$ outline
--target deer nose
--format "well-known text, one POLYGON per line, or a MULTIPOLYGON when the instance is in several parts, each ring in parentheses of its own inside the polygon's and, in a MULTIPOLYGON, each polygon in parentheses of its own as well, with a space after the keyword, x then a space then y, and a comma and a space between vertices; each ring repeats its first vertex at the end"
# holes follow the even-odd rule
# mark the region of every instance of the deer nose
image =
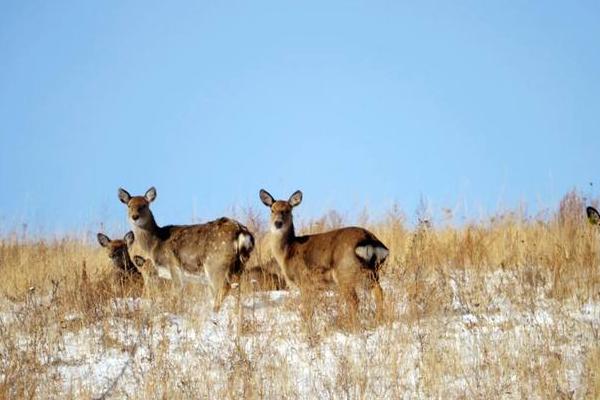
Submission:
POLYGON ((276 221, 275 220, 274 225, 277 229, 279 229, 283 226, 283 222, 281 221, 276 221))
POLYGON ((135 222, 136 221, 139 219, 139 215, 138 214, 134 214, 133 216, 132 214, 132 218, 135 222))

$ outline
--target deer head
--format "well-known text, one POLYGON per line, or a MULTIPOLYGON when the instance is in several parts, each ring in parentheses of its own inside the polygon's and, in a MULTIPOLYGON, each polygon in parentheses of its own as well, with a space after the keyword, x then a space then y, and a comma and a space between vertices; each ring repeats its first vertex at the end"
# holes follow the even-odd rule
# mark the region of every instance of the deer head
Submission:
POLYGON ((112 240, 106 235, 102 233, 97 233, 97 238, 100 245, 105 248, 110 259, 115 267, 123 271, 129 272, 131 268, 131 260, 129 255, 128 248, 132 246, 135 238, 133 232, 130 231, 125 235, 123 239, 112 240))
POLYGON ((150 187, 143 196, 132 196, 125 190, 119 187, 118 194, 119 200, 127 206, 128 210, 128 218, 133 225, 140 227, 145 226, 153 220, 153 217, 149 207, 151 202, 153 202, 156 198, 157 193, 155 187, 150 187))
POLYGON ((293 225, 292 209, 300 204, 302 200, 302 192, 298 190, 291 195, 288 200, 274 200, 273 196, 263 189, 261 189, 259 193, 260 198, 264 205, 270 208, 271 212, 270 221, 271 230, 273 233, 284 232, 288 231, 293 225))

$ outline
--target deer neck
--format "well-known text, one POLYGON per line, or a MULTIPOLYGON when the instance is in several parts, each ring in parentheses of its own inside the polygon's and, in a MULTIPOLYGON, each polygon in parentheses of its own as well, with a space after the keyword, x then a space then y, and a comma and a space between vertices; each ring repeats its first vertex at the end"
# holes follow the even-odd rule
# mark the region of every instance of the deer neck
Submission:
POLYGON ((298 277, 299 271, 294 268, 294 263, 289 262, 296 252, 295 248, 298 244, 296 238, 293 222, 286 231, 272 233, 271 242, 271 248, 273 257, 277 262, 279 264, 280 270, 288 286, 291 288, 298 285, 298 277))
POLYGON ((285 261, 288 257, 294 244, 296 237, 293 222, 288 229, 284 231, 272 233, 271 244, 271 248, 273 255, 281 265, 285 265, 285 261))
POLYGON ((136 239, 140 246, 144 251, 148 252, 158 244, 161 240, 159 234, 160 228, 157 224, 152 213, 150 213, 150 216, 147 221, 143 225, 139 226, 134 224, 133 228, 136 239))

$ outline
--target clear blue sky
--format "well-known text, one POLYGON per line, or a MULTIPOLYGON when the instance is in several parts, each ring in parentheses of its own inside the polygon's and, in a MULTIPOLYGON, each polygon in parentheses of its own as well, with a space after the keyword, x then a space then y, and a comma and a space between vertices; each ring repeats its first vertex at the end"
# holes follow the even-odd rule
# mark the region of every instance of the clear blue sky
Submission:
POLYGON ((469 213, 489 212, 525 201, 531 209, 555 206, 562 195, 574 186, 597 197, 600 183, 600 2, 453 1, 449 2, 246 1, 238 2, 13 1, 0 3, 0 222, 4 227, 23 222, 52 231, 124 221, 125 212, 116 195, 119 185, 138 195, 154 184, 159 192, 154 208, 159 223, 187 223, 194 214, 203 221, 228 214, 232 206, 253 206, 264 213, 257 191, 264 187, 277 197, 286 197, 296 189, 304 190, 304 202, 297 214, 311 218, 332 207, 350 215, 367 206, 376 214, 397 203, 411 216, 423 195, 433 208, 458 207, 469 213))

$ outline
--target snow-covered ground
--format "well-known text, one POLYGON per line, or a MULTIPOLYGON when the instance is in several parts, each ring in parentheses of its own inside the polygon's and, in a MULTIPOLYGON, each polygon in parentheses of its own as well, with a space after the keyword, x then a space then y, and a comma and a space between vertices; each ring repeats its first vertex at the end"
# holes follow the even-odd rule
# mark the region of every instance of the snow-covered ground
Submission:
MULTIPOLYGON (((486 291, 498 293, 482 310, 466 302, 460 288, 470 284, 467 278, 458 276, 450 279, 451 300, 445 311, 415 317, 408 314, 410 298, 396 291, 389 282, 383 282, 386 295, 398 298, 387 322, 379 325, 369 322, 370 313, 366 312, 360 329, 335 328, 336 298, 331 292, 322 294, 320 311, 308 321, 302 318, 297 292, 261 292, 243 296, 239 303, 230 295, 219 313, 212 313, 208 304, 188 301, 177 311, 168 311, 155 299, 117 299, 111 304, 114 314, 95 323, 81 324, 82 317, 74 313, 45 327, 43 345, 36 344, 36 332, 22 332, 14 341, 23 353, 35 347, 46 386, 37 390, 38 397, 68 396, 102 398, 132 398, 165 397, 200 398, 246 397, 261 398, 467 398, 488 396, 506 398, 541 397, 538 385, 556 386, 556 397, 586 398, 589 392, 586 379, 588 356, 597 346, 600 327, 600 306, 599 302, 557 301, 540 292, 527 307, 516 305, 502 293, 504 275, 498 272, 485 279, 486 291)), ((0 328, 14 335, 22 306, 4 299, 0 303, 0 328)), ((9 353, 6 344, 0 350, 9 353)), ((7 376, 0 370, 0 380, 7 376)))

